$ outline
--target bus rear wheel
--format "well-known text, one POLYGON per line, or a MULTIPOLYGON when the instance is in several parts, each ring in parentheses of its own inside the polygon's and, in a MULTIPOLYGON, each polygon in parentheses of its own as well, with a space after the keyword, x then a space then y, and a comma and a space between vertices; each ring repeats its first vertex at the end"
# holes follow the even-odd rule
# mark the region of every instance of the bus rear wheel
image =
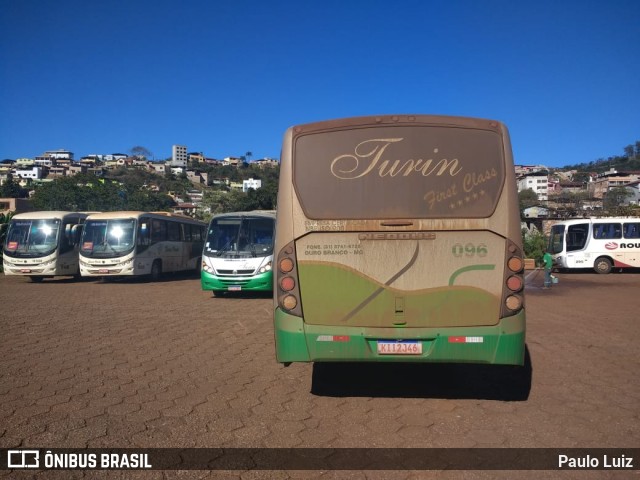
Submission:
POLYGON ((604 257, 600 257, 595 261, 594 265, 594 269, 597 273, 602 274, 607 274, 611 272, 612 268, 612 263, 608 258, 604 257))

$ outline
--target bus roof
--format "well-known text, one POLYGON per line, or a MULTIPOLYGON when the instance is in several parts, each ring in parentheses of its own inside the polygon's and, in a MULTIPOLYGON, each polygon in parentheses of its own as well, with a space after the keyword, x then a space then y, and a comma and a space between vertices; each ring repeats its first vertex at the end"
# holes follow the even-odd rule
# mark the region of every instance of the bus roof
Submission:
POLYGON ((555 223, 554 225, 573 225, 583 223, 604 223, 627 222, 640 222, 640 217, 588 217, 586 218, 580 218, 563 220, 555 223))
POLYGON ((54 219, 61 219, 67 217, 65 216, 74 215, 86 217, 94 214, 98 212, 84 212, 62 211, 32 211, 34 212, 29 212, 17 214, 12 217, 12 219, 23 220, 31 220, 54 219))
POLYGON ((295 129, 297 134, 301 130, 336 129, 351 128, 365 125, 369 126, 373 124, 384 125, 412 124, 442 126, 464 127, 469 128, 486 128, 489 124, 493 129, 499 126, 503 127, 503 123, 496 120, 470 117, 439 115, 411 114, 401 114, 391 115, 387 114, 385 115, 378 115, 351 117, 328 120, 297 125, 289 128, 295 129))
POLYGON ((251 211, 231 212, 217 214, 212 217, 213 219, 217 218, 230 217, 251 216, 256 217, 264 217, 275 218, 276 214, 276 210, 255 210, 251 211))
POLYGON ((169 218, 189 223, 205 225, 205 222, 183 215, 175 214, 168 212, 155 212, 133 211, 114 211, 110 212, 103 212, 92 214, 89 216, 88 220, 106 220, 113 219, 132 218, 137 219, 143 216, 151 218, 169 218))

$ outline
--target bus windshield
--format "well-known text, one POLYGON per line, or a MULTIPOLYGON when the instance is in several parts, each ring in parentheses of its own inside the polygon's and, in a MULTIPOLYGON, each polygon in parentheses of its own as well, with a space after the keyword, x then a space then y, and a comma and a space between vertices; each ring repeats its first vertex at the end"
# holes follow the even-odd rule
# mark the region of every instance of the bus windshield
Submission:
POLYGON ((243 216, 239 217, 221 217, 213 221, 208 232, 204 250, 204 255, 211 256, 240 258, 259 257, 271 255, 273 251, 273 240, 274 220, 270 218, 243 216))
POLYGON ((132 250, 135 244, 134 240, 135 226, 136 221, 133 219, 117 219, 115 220, 91 220, 87 221, 83 230, 81 245, 81 253, 88 257, 100 257, 105 258, 124 255, 123 254, 132 250))
POLYGON ((564 248, 564 239, 565 225, 557 225, 552 227, 550 236, 549 241, 549 245, 548 249, 550 254, 557 254, 562 252, 564 248))
POLYGON ((60 220, 56 219, 49 219, 47 220, 15 220, 11 222, 7 233, 7 237, 5 245, 5 254, 16 257, 33 257, 40 256, 52 253, 57 248, 60 225, 60 220))

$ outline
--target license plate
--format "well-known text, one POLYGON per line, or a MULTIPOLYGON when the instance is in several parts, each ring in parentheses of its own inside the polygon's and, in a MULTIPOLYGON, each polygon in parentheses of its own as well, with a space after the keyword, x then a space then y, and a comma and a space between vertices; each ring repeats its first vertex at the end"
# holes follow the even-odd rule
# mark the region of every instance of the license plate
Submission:
POLYGON ((107 269, 99 269, 98 273, 104 274, 108 274, 109 272, 109 270, 107 269))
POLYGON ((379 341, 377 343, 377 353, 381 355, 422 355, 422 343, 417 341, 379 341))
POLYGON ((23 273, 31 273, 31 269, 21 269, 20 272, 23 273))
POLYGON ((229 286, 228 289, 228 291, 241 291, 242 287, 240 286, 229 286))

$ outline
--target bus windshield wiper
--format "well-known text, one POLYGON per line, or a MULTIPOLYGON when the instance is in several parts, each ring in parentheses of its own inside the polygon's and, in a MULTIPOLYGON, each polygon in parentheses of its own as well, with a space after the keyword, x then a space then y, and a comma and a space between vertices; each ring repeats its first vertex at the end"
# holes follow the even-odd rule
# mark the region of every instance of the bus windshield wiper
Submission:
POLYGON ((220 257, 221 255, 230 249, 233 243, 233 239, 230 239, 221 249, 216 252, 216 256, 220 257))

